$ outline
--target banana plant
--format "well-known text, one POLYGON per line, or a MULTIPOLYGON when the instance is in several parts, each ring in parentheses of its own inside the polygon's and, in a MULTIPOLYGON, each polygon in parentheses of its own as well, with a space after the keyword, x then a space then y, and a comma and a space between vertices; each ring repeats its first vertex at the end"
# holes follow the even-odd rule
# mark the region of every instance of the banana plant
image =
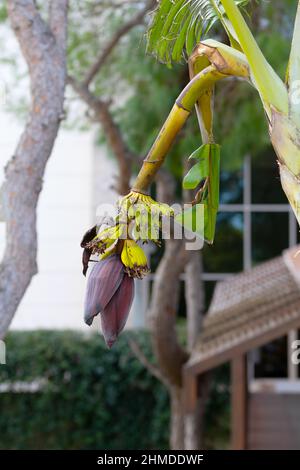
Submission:
MULTIPOLYGON (((269 128, 270 139, 277 155, 281 183, 298 221, 300 223, 300 52, 300 0, 297 11, 286 81, 285 84, 269 64, 255 40, 241 12, 250 0, 161 0, 153 13, 153 17, 147 33, 147 50, 168 65, 183 59, 187 61, 190 75, 190 81, 178 97, 169 115, 144 161, 130 193, 118 202, 119 211, 116 221, 116 228, 112 230, 99 232, 94 239, 89 240, 85 257, 85 268, 91 253, 98 253, 105 257, 121 249, 117 241, 123 239, 130 239, 146 241, 152 238, 157 243, 157 236, 151 237, 147 225, 151 213, 157 221, 156 229, 161 228, 158 213, 175 217, 176 221, 198 234, 208 243, 213 243, 219 199, 220 146, 215 141, 213 132, 214 92, 216 84, 230 77, 245 81, 257 91, 264 109, 269 128), (170 208, 153 200, 147 192, 177 135, 195 108, 198 119, 203 145, 189 156, 197 161, 184 178, 183 188, 196 190, 196 195, 188 209, 176 215, 170 208), (228 36, 230 46, 212 39, 202 40, 218 20, 228 36), (204 219, 202 226, 193 222, 197 215, 204 219), (136 228, 129 233, 133 221, 136 228)), ((142 266, 140 271, 145 274, 148 269, 142 266)))
MULTIPOLYGON (((280 78, 269 64, 255 40, 241 12, 250 0, 161 0, 154 14, 148 33, 148 51, 155 54, 158 59, 169 65, 186 58, 188 62, 191 81, 188 88, 203 75, 208 75, 213 79, 200 86, 195 104, 204 146, 214 145, 213 128, 213 104, 214 90, 216 82, 228 77, 238 77, 246 81, 257 90, 268 122, 270 139, 277 156, 281 183, 297 219, 300 224, 300 101, 299 97, 300 77, 300 1, 297 10, 289 63, 285 83, 280 78), (230 46, 211 40, 201 40, 208 33, 216 21, 220 22, 228 36, 230 46)), ((219 166, 219 156, 212 158, 209 170, 198 162, 185 177, 183 187, 193 188, 204 179, 204 188, 209 188, 215 197, 209 197, 209 190, 201 193, 205 208, 205 237, 208 242, 213 241, 218 185, 216 181, 215 166, 219 166), (214 203, 209 202, 213 199, 214 203)))
MULTIPOLYGON (((174 62, 187 60, 191 80, 179 95, 151 149, 146 157, 129 194, 118 202, 118 213, 114 227, 102 230, 94 229, 85 236, 82 243, 85 270, 91 254, 98 253, 102 261, 113 254, 119 257, 128 276, 141 277, 148 272, 147 261, 136 242, 152 240, 157 243, 157 232, 161 227, 161 214, 173 217, 181 224, 199 235, 208 243, 213 243, 219 199, 220 146, 215 142, 213 130, 214 92, 216 84, 230 77, 245 81, 258 92, 268 124, 270 139, 276 153, 282 187, 289 201, 297 219, 300 224, 300 21, 300 0, 297 11, 286 80, 282 81, 264 56, 253 36, 242 13, 250 0, 161 0, 154 12, 147 36, 147 50, 169 66, 174 62), (196 194, 189 208, 176 215, 170 207, 153 200, 148 194, 149 187, 153 181, 177 135, 194 110, 197 114, 202 141, 202 146, 194 151, 190 158, 196 161, 183 180, 183 188, 196 190, 196 194), (203 40, 218 20, 229 38, 229 45, 210 39, 203 40), (157 221, 155 225, 155 236, 151 237, 148 227, 149 217, 157 221), (203 218, 203 224, 199 226, 195 221, 196 216, 203 218), (133 221, 135 230, 130 229, 133 221)), ((101 307, 88 303, 88 318, 100 313, 101 307)), ((114 323, 124 325, 121 318, 114 323)), ((113 292, 112 286, 106 288, 113 292)), ((113 327, 119 332, 121 328, 113 327)))

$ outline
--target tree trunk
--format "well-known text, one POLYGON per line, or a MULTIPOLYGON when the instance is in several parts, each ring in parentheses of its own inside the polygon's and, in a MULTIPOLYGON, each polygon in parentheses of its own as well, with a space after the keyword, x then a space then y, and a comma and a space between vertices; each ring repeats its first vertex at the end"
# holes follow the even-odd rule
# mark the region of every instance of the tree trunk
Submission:
MULTIPOLYGON (((194 348, 202 325, 204 310, 204 302, 205 298, 204 287, 202 277, 202 256, 201 252, 195 251, 191 259, 185 269, 185 293, 187 320, 187 341, 189 352, 194 348)), ((200 389, 202 395, 198 400, 196 407, 193 413, 186 414, 185 419, 185 434, 184 438, 186 450, 196 450, 203 447, 203 423, 206 398, 206 385, 204 380, 201 380, 200 389)))
POLYGON ((187 318, 187 339, 189 351, 192 351, 196 343, 199 334, 201 329, 204 311, 204 306, 205 296, 202 278, 202 254, 198 251, 194 251, 191 259, 185 269, 185 294, 187 318))
MULTIPOLYGON (((170 448, 176 450, 180 450, 184 449, 184 421, 182 375, 182 368, 189 356, 187 352, 180 344, 178 340, 176 328, 176 318, 178 305, 180 284, 180 276, 183 271, 191 253, 184 250, 184 241, 180 240, 166 240, 164 254, 157 269, 153 286, 150 307, 148 312, 148 316, 154 352, 156 357, 160 372, 164 378, 164 383, 167 383, 168 388, 170 395, 171 409, 170 430, 170 448)), ((158 199, 168 203, 172 200, 174 193, 174 182, 171 176, 167 173, 162 171, 159 176, 157 187, 158 199)))
POLYGON ((183 389, 178 387, 174 386, 170 390, 171 409, 170 430, 170 446, 172 450, 185 450, 184 434, 185 436, 184 428, 185 424, 184 420, 183 399, 183 389))
POLYGON ((182 367, 188 358, 188 354, 179 343, 176 331, 176 320, 180 283, 179 279, 186 262, 186 254, 182 240, 166 240, 166 245, 163 257, 156 272, 152 293, 151 302, 148 316, 152 338, 153 348, 160 368, 162 372, 166 377, 171 386, 182 387, 182 367))
POLYGON ((37 252, 36 210, 46 164, 51 154, 63 113, 63 107, 66 72, 66 61, 65 52, 66 44, 67 0, 52 0, 49 12, 49 26, 41 17, 33 0, 8 0, 8 12, 11 23, 28 66, 31 80, 31 108, 26 126, 15 151, 5 170, 6 177, 2 191, 2 208, 6 225, 6 247, 0 269, 0 339, 4 336, 23 296, 37 270, 37 252))
POLYGON ((199 391, 200 395, 197 402, 196 406, 192 413, 185 414, 184 427, 185 431, 184 442, 186 450, 198 450, 204 448, 203 436, 204 430, 204 421, 205 409, 207 401, 209 395, 210 385, 210 374, 203 374, 199 380, 199 391))

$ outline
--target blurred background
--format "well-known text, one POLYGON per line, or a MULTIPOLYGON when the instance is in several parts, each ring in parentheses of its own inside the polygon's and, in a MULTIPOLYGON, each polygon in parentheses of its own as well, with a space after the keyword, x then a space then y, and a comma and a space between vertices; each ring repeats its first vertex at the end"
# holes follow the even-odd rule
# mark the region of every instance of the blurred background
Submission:
MULTIPOLYGON (((90 93, 103 101, 109 113, 98 113, 70 79, 66 89, 65 109, 66 114, 46 169, 37 211, 38 255, 38 273, 32 280, 18 308, 6 337, 6 365, 0 365, 0 449, 167 449, 174 446, 174 422, 170 421, 174 396, 161 367, 146 312, 153 310, 156 272, 163 260, 165 248, 148 247, 151 276, 136 283, 136 295, 125 331, 111 350, 106 349, 97 321, 90 329, 83 321, 83 308, 86 280, 81 273, 81 254, 80 241, 83 233, 95 223, 97 209, 101 204, 114 203, 120 192, 117 186, 120 168, 113 143, 119 138, 125 153, 130 156, 130 179, 134 176, 180 91, 188 81, 187 65, 183 63, 170 68, 146 54, 146 30, 155 2, 129 1, 71 0, 68 24, 68 75, 80 85, 97 58, 114 42, 89 85, 90 93)), ((283 250, 299 243, 299 229, 280 185, 275 155, 269 141, 264 114, 257 96, 245 83, 229 80, 217 87, 215 105, 215 129, 217 142, 222 144, 220 208, 214 245, 204 247, 196 263, 199 316, 203 316, 209 307, 216 283, 282 254, 283 250)), ((1 182, 4 178, 4 167, 13 154, 26 120, 30 101, 28 71, 7 16, 6 3, 1 1, 0 24, 1 65, 0 150, 1 182)), ((297 1, 251 2, 249 24, 268 59, 283 78, 288 58, 297 1)), ((230 366, 226 364, 212 371, 202 423, 202 448, 223 449, 230 447, 230 366)), ((162 175, 163 185, 169 188, 174 202, 182 200, 181 182, 187 158, 201 143, 196 119, 193 115, 170 152, 162 175)), ((254 351, 256 377, 299 379, 298 368, 288 368, 288 335, 254 351)), ((184 269, 176 284, 176 333, 179 346, 191 350, 187 330, 187 297, 189 276, 184 269)), ((5 248, 5 222, 0 224, 0 250, 5 248)), ((223 41, 222 32, 216 27, 210 35, 223 41)), ((42 16, 48 17, 42 2, 37 2, 42 16)), ((154 197, 160 190, 158 182, 153 189, 154 197)))

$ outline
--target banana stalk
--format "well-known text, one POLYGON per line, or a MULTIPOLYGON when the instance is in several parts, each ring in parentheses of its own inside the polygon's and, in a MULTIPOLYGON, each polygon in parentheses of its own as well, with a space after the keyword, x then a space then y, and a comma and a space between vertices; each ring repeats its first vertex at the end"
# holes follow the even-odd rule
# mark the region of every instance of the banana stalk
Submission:
MULTIPOLYGON (((250 71, 248 63, 244 54, 230 47, 214 41, 203 41, 195 50, 191 60, 191 65, 196 72, 198 66, 200 71, 195 75, 179 96, 159 134, 143 163, 142 167, 137 177, 133 186, 133 191, 144 193, 152 182, 157 172, 163 163, 168 152, 177 135, 190 115, 193 108, 198 101, 203 109, 203 113, 211 92, 215 84, 219 81, 230 76, 238 77, 250 81, 250 71), (202 99, 205 101, 202 106, 202 99)), ((213 112, 208 110, 208 115, 203 118, 208 120, 203 127, 203 135, 207 134, 207 139, 213 141, 212 132, 212 115, 208 116, 213 112)))
POLYGON ((274 107, 279 111, 286 113, 288 112, 288 96, 286 87, 280 78, 275 72, 271 66, 267 61, 255 40, 239 9, 233 0, 221 0, 225 11, 235 31, 237 37, 242 49, 246 56, 250 65, 255 81, 267 114, 270 116, 271 111, 270 106, 274 107))
MULTIPOLYGON (((190 158, 196 159, 197 163, 193 166, 183 180, 183 187, 186 189, 199 187, 191 207, 183 212, 182 216, 176 216, 176 220, 182 224, 186 229, 191 229, 209 244, 213 244, 218 209, 219 205, 220 155, 220 147, 215 144, 213 129, 214 83, 201 93, 201 95, 196 102, 195 107, 203 142, 203 146, 192 154, 190 158), (203 219, 203 225, 201 225, 195 230, 193 226, 197 227, 196 223, 198 219, 203 219)), ((190 78, 191 79, 205 67, 210 64, 213 65, 220 71, 227 75, 239 77, 251 82, 250 71, 249 65, 244 54, 231 47, 226 46, 216 41, 204 41, 195 48, 188 61, 190 78)))
POLYGON ((300 224, 300 136, 299 123, 300 119, 298 109, 293 100, 292 94, 294 90, 291 82, 296 80, 300 71, 300 64, 298 50, 298 45, 300 34, 300 7, 298 10, 289 66, 289 74, 287 87, 280 79, 265 59, 241 14, 233 0, 221 0, 227 15, 236 35, 236 39, 240 45, 243 52, 237 49, 212 40, 202 41, 194 50, 189 60, 190 82, 179 96, 158 136, 148 154, 137 177, 132 189, 138 193, 145 193, 165 159, 167 153, 179 132, 188 118, 195 105, 204 144, 214 145, 213 128, 213 99, 215 83, 227 77, 238 77, 246 81, 257 89, 263 104, 269 124, 270 139, 278 157, 278 161, 282 186, 300 224))
MULTIPOLYGON (((250 70, 249 65, 244 54, 234 49, 216 41, 208 40, 200 43, 194 50, 188 61, 190 80, 202 70, 210 64, 215 66, 218 70, 223 72, 224 74, 239 77, 251 82, 250 70)), ((214 143, 213 130, 213 113, 214 91, 214 83, 203 92, 197 101, 195 107, 201 132, 203 143, 214 143)))
MULTIPOLYGON (((170 1, 164 0, 160 3, 149 31, 148 50, 155 52, 158 58, 169 63, 173 60, 177 62, 186 51, 190 56, 191 44, 198 36, 194 31, 209 31, 217 16, 229 37, 232 48, 213 41, 203 41, 196 47, 189 60, 189 65, 192 87, 197 76, 212 65, 219 74, 239 76, 246 80, 255 87, 260 96, 268 122, 270 139, 278 158, 282 186, 300 223, 300 211, 299 207, 300 193, 300 56, 299 48, 300 36, 300 1, 297 12, 286 83, 281 80, 264 56, 238 7, 239 2, 235 0, 210 0, 203 2, 192 0, 178 0, 170 1), (199 23, 199 29, 195 29, 195 20, 199 23), (175 17, 179 21, 173 21, 175 17)), ((150 184, 157 169, 162 162, 166 152, 181 126, 175 129, 171 116, 150 152, 135 186, 145 188, 141 181, 148 175, 150 184), (145 169, 153 159, 152 171, 145 169)), ((214 143, 212 126, 214 86, 216 82, 212 79, 211 83, 202 83, 195 104, 202 136, 203 143, 208 145, 214 143)), ((188 112, 195 97, 187 93, 186 98, 188 112)), ((179 113, 175 106, 171 114, 176 122, 179 113)))
POLYGON ((233 0, 221 0, 226 13, 235 31, 236 35, 249 63, 253 82, 259 93, 268 118, 270 138, 278 159, 282 187, 300 225, 300 97, 297 88, 300 83, 300 55, 299 51, 300 31, 300 1, 298 6, 287 76, 287 87, 281 80, 274 71, 264 57, 236 4, 233 0))
POLYGON ((252 83, 250 68, 245 55, 239 51, 215 41, 210 40, 200 43, 195 49, 189 61, 189 66, 191 81, 179 96, 158 136, 145 160, 132 189, 135 193, 145 193, 163 162, 169 149, 178 133, 189 116, 195 105, 197 112, 203 143, 208 144, 195 151, 191 157, 198 160, 184 180, 185 189, 192 184, 194 188, 199 188, 191 207, 175 217, 177 221, 209 243, 213 243, 218 208, 219 190, 219 171, 220 147, 214 143, 213 130, 213 95, 215 84, 222 79, 230 77, 237 77, 252 83), (203 219, 203 226, 198 226, 195 220, 203 219))
POLYGON ((289 101, 289 105, 288 116, 273 109, 272 116, 272 120, 270 126, 270 133, 273 146, 277 154, 280 172, 281 183, 300 225, 300 55, 299 51, 300 35, 300 3, 299 1, 297 12, 287 74, 287 86, 289 101))
POLYGON ((300 130, 289 117, 273 109, 272 118, 270 125, 270 135, 272 144, 278 158, 278 162, 282 187, 289 201, 300 226, 300 130))
POLYGON ((136 192, 145 193, 154 179, 157 172, 163 163, 168 152, 176 137, 190 115, 195 104, 200 95, 209 87, 220 80, 226 78, 226 74, 218 70, 214 65, 210 65, 193 78, 178 97, 169 115, 158 136, 144 161, 139 173, 134 183, 132 190, 136 192))
POLYGON ((289 118, 300 128, 300 56, 299 52, 300 36, 300 1, 299 1, 297 13, 295 21, 294 31, 289 61, 287 75, 287 84, 289 96, 289 118))

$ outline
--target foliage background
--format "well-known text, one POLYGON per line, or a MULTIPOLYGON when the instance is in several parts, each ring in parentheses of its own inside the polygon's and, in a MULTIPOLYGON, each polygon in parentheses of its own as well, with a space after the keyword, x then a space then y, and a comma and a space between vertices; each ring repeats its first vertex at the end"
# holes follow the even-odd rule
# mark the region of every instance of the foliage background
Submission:
MULTIPOLYGON (((48 380, 43 390, 35 393, 0 393, 1 412, 0 417, 0 449, 168 449, 168 434, 169 412, 168 394, 163 386, 151 376, 134 356, 128 345, 129 332, 124 334, 113 349, 109 351, 98 334, 86 335, 69 331, 11 332, 6 339, 7 353, 7 367, 0 367, 0 384, 5 385, 11 382, 33 382, 41 378, 48 380)), ((228 436, 228 391, 226 370, 219 370, 207 412, 208 429, 206 435, 208 447, 217 443, 214 438, 217 427, 219 438, 223 445, 228 436)), ((136 338, 151 361, 151 350, 148 335, 141 331, 136 338)))

